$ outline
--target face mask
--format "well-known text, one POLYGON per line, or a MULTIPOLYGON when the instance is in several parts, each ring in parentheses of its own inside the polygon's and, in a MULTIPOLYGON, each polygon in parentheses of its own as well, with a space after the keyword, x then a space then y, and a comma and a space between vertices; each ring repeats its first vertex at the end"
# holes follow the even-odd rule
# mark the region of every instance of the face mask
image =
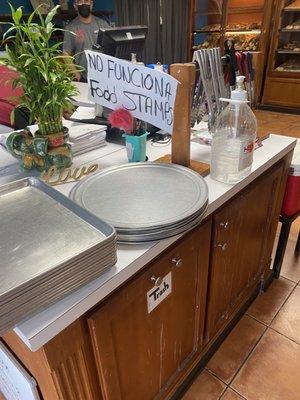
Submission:
POLYGON ((89 17, 91 13, 91 9, 90 5, 87 4, 83 4, 78 6, 78 12, 83 18, 87 18, 89 17))

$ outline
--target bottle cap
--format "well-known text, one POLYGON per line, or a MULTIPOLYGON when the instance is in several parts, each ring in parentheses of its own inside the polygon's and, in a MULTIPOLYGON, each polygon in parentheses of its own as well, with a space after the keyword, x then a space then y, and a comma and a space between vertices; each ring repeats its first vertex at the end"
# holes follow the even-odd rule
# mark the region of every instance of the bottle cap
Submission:
POLYGON ((238 76, 236 79, 237 84, 237 88, 231 92, 231 100, 243 102, 247 102, 247 92, 248 91, 244 90, 244 83, 245 77, 243 76, 238 76))

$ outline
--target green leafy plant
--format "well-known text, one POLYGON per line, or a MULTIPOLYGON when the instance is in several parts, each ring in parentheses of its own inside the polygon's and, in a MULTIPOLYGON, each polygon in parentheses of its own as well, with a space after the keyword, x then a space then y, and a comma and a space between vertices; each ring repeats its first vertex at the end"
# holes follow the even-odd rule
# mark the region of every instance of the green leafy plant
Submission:
POLYGON ((24 92, 19 107, 25 107, 29 110, 31 122, 37 122, 40 135, 60 133, 64 130, 62 120, 63 110, 72 108, 71 97, 77 94, 77 90, 72 81, 73 77, 69 64, 74 58, 62 54, 61 48, 62 42, 57 42, 51 45, 51 39, 54 33, 62 30, 54 26, 53 20, 60 6, 56 6, 46 17, 42 16, 38 8, 29 16, 27 22, 23 18, 23 12, 22 7, 14 9, 10 4, 13 22, 3 36, 3 43, 6 49, 6 57, 1 60, 2 64, 5 64, 14 69, 19 73, 19 77, 15 79, 13 87, 22 87, 24 92), (12 42, 12 46, 7 44, 12 42))

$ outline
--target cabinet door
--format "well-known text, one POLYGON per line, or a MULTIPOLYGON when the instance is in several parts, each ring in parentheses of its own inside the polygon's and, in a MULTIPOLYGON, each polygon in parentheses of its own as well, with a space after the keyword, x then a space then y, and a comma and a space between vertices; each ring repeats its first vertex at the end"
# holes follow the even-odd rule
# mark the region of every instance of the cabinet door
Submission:
POLYGON ((149 400, 163 397, 165 393, 180 376, 184 369, 199 352, 202 341, 204 320, 210 237, 210 221, 187 236, 175 247, 151 265, 132 281, 110 297, 99 309, 94 312, 88 320, 103 393, 105 400, 134 400, 138 399, 149 400), (155 289, 154 281, 171 275, 172 292, 149 313, 147 305, 147 294, 151 289, 155 289))
POLYGON ((281 164, 277 164, 263 176, 254 182, 232 201, 221 210, 214 215, 213 249, 212 256, 210 286, 208 304, 206 337, 209 341, 226 322, 234 309, 238 308, 251 292, 253 288, 263 274, 263 252, 271 217, 273 217, 273 203, 276 197, 283 169, 281 164))

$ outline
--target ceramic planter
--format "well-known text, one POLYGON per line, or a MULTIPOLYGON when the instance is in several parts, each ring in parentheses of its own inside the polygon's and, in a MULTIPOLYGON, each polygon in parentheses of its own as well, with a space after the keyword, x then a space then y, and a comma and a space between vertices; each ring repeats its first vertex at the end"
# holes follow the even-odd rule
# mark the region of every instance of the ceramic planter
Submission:
POLYGON ((146 147, 147 137, 150 133, 146 132, 145 133, 139 136, 129 135, 125 134, 121 135, 125 138, 126 143, 126 147, 128 159, 129 162, 142 162, 146 161, 146 147))
POLYGON ((67 144, 68 134, 68 129, 64 126, 63 132, 56 134, 40 135, 38 130, 34 135, 27 129, 20 132, 14 132, 7 138, 6 145, 11 154, 20 159, 20 165, 23 170, 29 170, 36 169, 40 171, 44 171, 48 170, 50 166, 55 166, 58 168, 70 167, 72 163, 72 157, 71 146, 67 144))

